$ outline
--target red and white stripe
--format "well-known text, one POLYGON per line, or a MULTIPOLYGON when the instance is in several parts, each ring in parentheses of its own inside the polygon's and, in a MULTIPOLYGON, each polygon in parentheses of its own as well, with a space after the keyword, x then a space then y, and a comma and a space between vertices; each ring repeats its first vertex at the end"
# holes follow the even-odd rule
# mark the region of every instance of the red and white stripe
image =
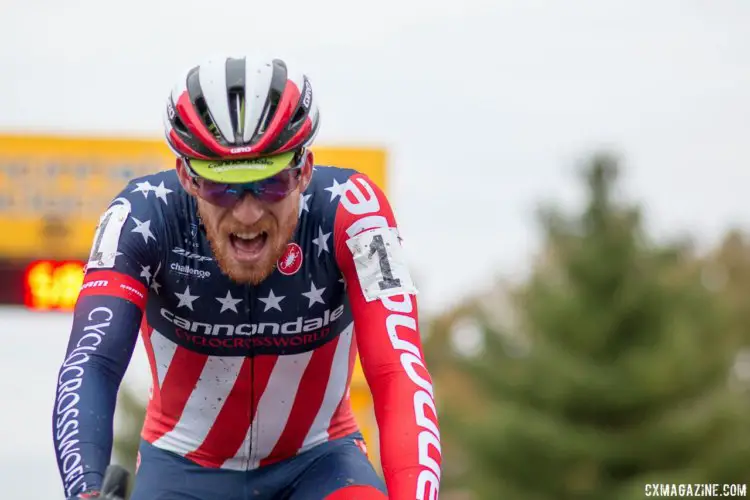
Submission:
POLYGON ((147 329, 148 334, 144 334, 144 342, 148 347, 146 349, 148 358, 151 365, 153 377, 152 390, 159 391, 166 376, 167 370, 178 347, 175 343, 169 340, 159 332, 153 329, 147 329))
POLYGON ((152 443, 158 448, 177 449, 184 455, 195 451, 203 444, 236 383, 244 359, 239 357, 208 356, 197 381, 184 406, 179 420, 171 430, 152 443))
MULTIPOLYGON (((348 398, 348 392, 354 360, 356 356, 356 346, 353 340, 353 322, 340 334, 338 343, 331 367, 331 372, 322 403, 303 441, 300 451, 305 451, 332 438, 341 437, 341 429, 342 425, 341 419, 342 415, 341 408, 349 409, 348 398), (330 430, 334 430, 332 437, 330 430)), ((344 411, 343 414, 347 414, 351 417, 350 411, 344 411)), ((350 418, 350 424, 354 419, 350 418)), ((354 428, 348 431, 353 432, 354 428)))
POLYGON ((279 357, 269 381, 266 390, 261 397, 251 426, 253 430, 253 438, 248 468, 253 469, 258 467, 262 459, 269 455, 280 438, 286 424, 298 394, 303 375, 313 355, 312 350, 304 353, 279 357))
POLYGON ((143 336, 153 375, 153 391, 142 436, 155 446, 181 455, 203 466, 240 470, 254 469, 293 456, 314 446, 352 432, 357 428, 349 406, 348 390, 356 352, 356 344, 353 340, 353 324, 349 324, 336 339, 312 351, 287 356, 263 355, 252 358, 213 356, 196 353, 176 345, 154 329, 144 324, 143 336))

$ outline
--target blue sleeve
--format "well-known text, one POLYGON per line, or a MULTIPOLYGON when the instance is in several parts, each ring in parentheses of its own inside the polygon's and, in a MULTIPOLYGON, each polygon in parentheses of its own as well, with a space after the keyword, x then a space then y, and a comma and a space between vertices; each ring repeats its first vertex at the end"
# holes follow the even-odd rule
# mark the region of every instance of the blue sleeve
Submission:
POLYGON ((58 376, 52 424, 55 453, 66 496, 99 488, 112 451, 114 410, 119 386, 132 356, 148 294, 149 278, 156 273, 159 252, 156 240, 162 236, 158 230, 160 214, 146 199, 138 199, 130 184, 113 202, 100 218, 79 297, 75 307, 72 328, 65 356, 58 376), (155 225, 144 225, 145 220, 153 221, 155 225))
POLYGON ((91 489, 98 489, 101 485, 104 471, 110 461, 113 437, 113 418, 118 388, 132 355, 137 338, 142 313, 138 306, 121 297, 89 296, 81 298, 76 307, 71 334, 65 358, 59 373, 56 398, 53 413, 53 437, 58 466, 67 496, 91 489))

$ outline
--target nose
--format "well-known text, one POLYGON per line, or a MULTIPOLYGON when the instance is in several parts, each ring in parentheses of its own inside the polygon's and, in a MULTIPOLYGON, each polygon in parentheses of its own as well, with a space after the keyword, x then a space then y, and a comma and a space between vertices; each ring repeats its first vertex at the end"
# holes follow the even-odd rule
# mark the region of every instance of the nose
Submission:
POLYGON ((245 194, 239 202, 234 205, 232 212, 235 220, 246 226, 251 226, 258 222, 263 216, 265 212, 265 209, 262 203, 249 194, 245 194))

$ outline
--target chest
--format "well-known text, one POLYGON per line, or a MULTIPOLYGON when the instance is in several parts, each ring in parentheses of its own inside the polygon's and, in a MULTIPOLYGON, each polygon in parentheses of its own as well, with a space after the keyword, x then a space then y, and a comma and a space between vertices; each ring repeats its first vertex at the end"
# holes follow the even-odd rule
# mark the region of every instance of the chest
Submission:
POLYGON ((264 282, 256 286, 238 284, 229 279, 220 269, 205 239, 197 229, 195 237, 177 240, 169 247, 161 269, 154 278, 159 293, 150 293, 147 311, 149 323, 175 342, 190 349, 212 354, 235 355, 295 353, 313 349, 335 337, 350 319, 343 281, 330 253, 323 251, 313 242, 298 238, 291 242, 277 262, 276 269, 264 282))

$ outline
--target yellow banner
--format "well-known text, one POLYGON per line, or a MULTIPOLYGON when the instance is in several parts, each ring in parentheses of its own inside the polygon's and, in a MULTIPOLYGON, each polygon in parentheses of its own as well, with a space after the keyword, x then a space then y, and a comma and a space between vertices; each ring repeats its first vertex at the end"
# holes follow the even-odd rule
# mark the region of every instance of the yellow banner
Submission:
MULTIPOLYGON (((162 140, 113 138, 0 135, 0 235, 0 258, 18 258, 83 259, 88 255, 98 218, 114 196, 133 178, 174 167, 174 156, 162 140)), ((316 164, 356 169, 372 178, 382 189, 386 190, 386 151, 377 148, 315 147, 316 164)))

